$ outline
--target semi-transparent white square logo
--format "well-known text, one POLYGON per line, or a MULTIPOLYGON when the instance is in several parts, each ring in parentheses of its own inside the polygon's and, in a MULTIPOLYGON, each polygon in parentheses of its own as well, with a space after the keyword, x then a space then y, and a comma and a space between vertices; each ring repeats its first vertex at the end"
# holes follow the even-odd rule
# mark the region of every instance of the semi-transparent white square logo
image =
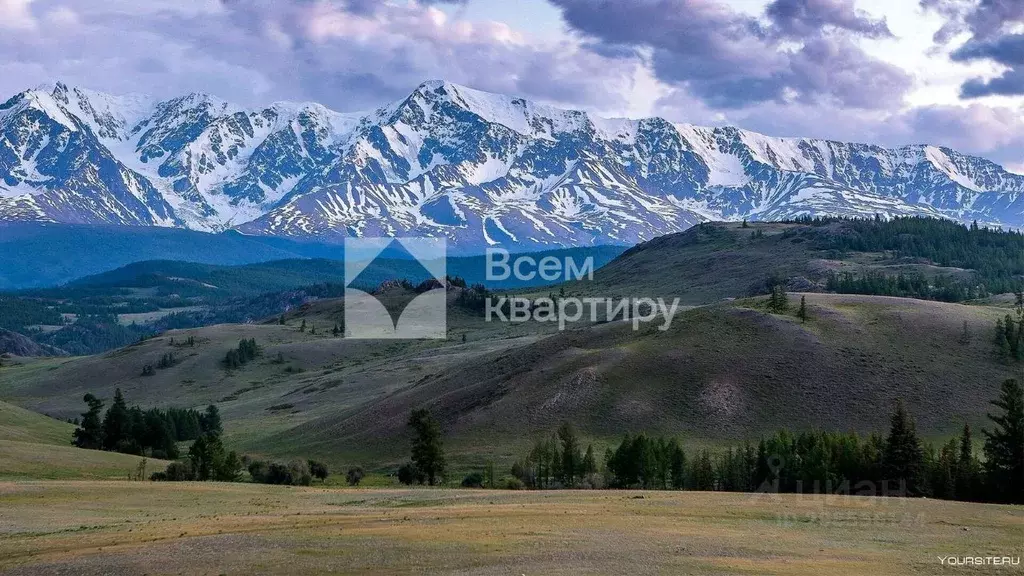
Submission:
POLYGON ((344 337, 356 339, 446 339, 446 238, 345 238, 345 254, 344 337), (409 301, 395 319, 378 297, 352 286, 361 273, 378 260, 389 247, 408 254, 413 260, 394 260, 400 264, 407 261, 414 268, 416 263, 432 277, 441 286, 426 290, 409 301))

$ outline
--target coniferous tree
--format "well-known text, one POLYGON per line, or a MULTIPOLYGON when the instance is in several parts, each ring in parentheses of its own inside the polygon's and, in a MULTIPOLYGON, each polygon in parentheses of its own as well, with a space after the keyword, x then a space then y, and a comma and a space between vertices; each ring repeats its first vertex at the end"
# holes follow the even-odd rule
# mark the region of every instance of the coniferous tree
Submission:
POLYGON ((582 472, 583 476, 588 477, 597 473, 598 469, 593 447, 592 445, 588 445, 587 449, 583 458, 582 467, 582 472))
POLYGON ((768 302, 768 310, 777 314, 784 314, 788 309, 788 296, 780 284, 774 284, 768 302))
POLYGON ((207 407, 205 411, 200 417, 200 428, 202 433, 216 436, 220 436, 223 432, 223 428, 220 415, 219 410, 216 406, 211 404, 207 407))
POLYGON ((903 401, 898 399, 892 416, 889 435, 886 441, 883 457, 883 481, 889 484, 882 490, 889 493, 894 489, 901 492, 905 489, 907 495, 920 495, 923 490, 923 455, 921 442, 917 435, 913 419, 906 411, 903 401))
POLYGON ((221 440, 217 435, 205 434, 195 440, 189 451, 188 457, 197 480, 236 481, 244 465, 236 452, 226 452, 221 440))
POLYGON ((415 435, 412 442, 412 461, 418 470, 424 474, 428 483, 432 486, 438 483, 444 475, 446 466, 439 424, 426 409, 412 410, 408 424, 413 430, 415 435))
POLYGON ((694 477, 694 486, 696 490, 710 491, 715 489, 715 475, 710 453, 706 448, 700 451, 695 464, 694 477))
POLYGON ((1004 319, 1004 326, 1006 337, 1008 344, 1008 357, 1011 359, 1018 359, 1019 357, 1020 348, 1019 344, 1017 324, 1009 314, 1007 314, 1004 319))
POLYGON ((973 452, 973 440, 970 426, 965 423, 959 441, 959 451, 956 469, 957 474, 956 481, 956 497, 961 500, 972 500, 978 496, 979 484, 979 463, 973 452))
POLYGON ((102 449, 104 444, 103 439, 103 428, 100 415, 104 404, 104 402, 88 392, 83 399, 86 403, 88 407, 87 412, 83 413, 80 425, 74 432, 74 438, 73 443, 76 447, 91 449, 102 449))
POLYGON ((985 464, 989 486, 989 493, 995 499, 1002 502, 1017 503, 1024 503, 1024 389, 1017 380, 1009 379, 1004 382, 1001 388, 1000 397, 991 403, 1003 411, 1000 415, 987 415, 996 426, 993 431, 983 430, 985 441, 984 449, 986 460, 985 464))
POLYGON ((1000 359, 1007 360, 1010 358, 1010 350, 1009 341, 1006 335, 1007 331, 1002 319, 997 319, 995 330, 995 342, 997 353, 1000 359))
POLYGON ((103 420, 103 447, 107 450, 116 450, 132 438, 131 419, 128 408, 120 388, 116 388, 114 399, 103 420))
POLYGON ((557 434, 559 442, 561 446, 561 480, 563 485, 569 487, 574 487, 577 481, 581 470, 583 457, 581 453, 580 445, 575 430, 572 425, 568 423, 564 423, 560 427, 557 434))
POLYGON ((685 486, 686 462, 686 455, 678 441, 673 438, 669 443, 668 447, 670 454, 670 466, 671 488, 678 490, 682 490, 685 486))

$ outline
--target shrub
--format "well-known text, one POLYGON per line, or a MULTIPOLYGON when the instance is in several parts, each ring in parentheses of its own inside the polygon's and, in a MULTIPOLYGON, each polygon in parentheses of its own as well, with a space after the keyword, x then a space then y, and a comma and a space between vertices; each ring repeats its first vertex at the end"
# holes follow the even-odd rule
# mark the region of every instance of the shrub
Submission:
POLYGON ((268 483, 269 466, 267 462, 260 460, 255 460, 248 463, 247 469, 253 481, 260 483, 268 483))
POLYGON ((293 475, 294 485, 309 486, 312 484, 312 477, 307 463, 303 461, 294 461, 288 466, 293 475))
POLYGON ((409 485, 416 483, 422 483, 424 480, 424 475, 419 470, 414 463, 408 462, 400 467, 397 474, 399 480, 402 484, 409 485))
POLYGON ((324 482, 329 475, 329 471, 326 465, 321 462, 314 460, 309 460, 308 465, 310 473, 312 476, 324 482))
POLYGON ((483 475, 478 472, 472 472, 464 477, 460 485, 465 488, 483 488, 483 475))
POLYGON ((307 462, 297 460, 287 464, 276 462, 267 462, 257 460, 249 462, 247 469, 254 482, 278 485, 298 485, 309 486, 312 482, 312 476, 307 462))
POLYGON ((504 477, 501 482, 501 484, 505 489, 510 490, 521 490, 525 488, 525 484, 519 478, 513 477, 504 477))
POLYGON ((346 474, 346 480, 350 486, 358 486, 362 479, 364 478, 365 474, 361 467, 353 467, 348 470, 346 474))
POLYGON ((164 473, 164 479, 168 481, 192 481, 196 480, 196 473, 190 461, 185 460, 170 463, 164 473))
POLYGON ((176 364, 176 359, 173 353, 165 353, 160 359, 157 364, 157 368, 162 369, 170 368, 176 364))

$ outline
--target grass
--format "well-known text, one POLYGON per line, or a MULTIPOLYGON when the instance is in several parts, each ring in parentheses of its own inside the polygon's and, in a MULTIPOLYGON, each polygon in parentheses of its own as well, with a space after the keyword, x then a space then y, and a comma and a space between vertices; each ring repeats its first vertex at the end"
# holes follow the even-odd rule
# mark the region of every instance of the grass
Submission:
POLYGON ((323 329, 340 309, 338 301, 322 301, 290 314, 285 325, 224 325, 170 333, 114 352, 86 358, 21 361, 0 370, 0 398, 26 408, 63 417, 77 416, 84 408, 81 398, 88 391, 109 399, 118 386, 130 402, 145 406, 220 407, 229 447, 259 458, 319 458, 336 470, 358 465, 373 471, 393 471, 408 455, 406 422, 410 409, 426 405, 441 419, 451 460, 458 470, 478 467, 489 459, 505 470, 537 438, 567 420, 577 425, 586 438, 600 444, 625 432, 645 431, 680 436, 691 444, 755 439, 782 426, 865 432, 886 429, 888 408, 899 395, 907 401, 925 437, 944 437, 967 423, 980 427, 1001 380, 1014 376, 1017 368, 997 362, 989 335, 1003 308, 852 295, 806 294, 811 320, 802 324, 794 315, 800 294, 791 294, 792 311, 787 315, 769 314, 758 298, 726 302, 680 312, 667 332, 652 328, 635 332, 622 321, 575 328, 563 333, 545 333, 551 326, 493 324, 457 311, 450 316, 452 327, 469 335, 466 340, 385 343, 357 341, 299 332, 297 324, 304 318, 323 329), (223 369, 224 352, 251 336, 264 349, 261 356, 236 371, 223 369), (179 362, 148 377, 141 376, 141 366, 154 365, 169 350, 179 362), (196 347, 170 347, 192 335, 196 336, 196 347), (970 343, 960 343, 965 320, 972 335, 970 343))
POLYGON ((940 573, 939 555, 1020 555, 1024 550, 1024 509, 939 501, 818 496, 606 491, 506 492, 475 490, 407 490, 300 488, 214 483, 60 482, 0 483, 0 570, 15 574, 58 573, 179 573, 185 566, 189 572, 218 574, 275 573, 596 574, 701 574, 912 575, 940 573))
MULTIPOLYGON (((136 474, 142 458, 137 456, 94 450, 86 450, 67 445, 58 445, 6 440, 0 440, 0 479, 126 479, 129 474, 136 474)), ((146 477, 153 472, 163 470, 169 462, 147 458, 146 477)))
POLYGON ((66 422, 54 419, 44 415, 21 408, 5 402, 0 402, 0 441, 11 441, 34 442, 59 445, 67 445, 71 442, 74 425, 66 422))

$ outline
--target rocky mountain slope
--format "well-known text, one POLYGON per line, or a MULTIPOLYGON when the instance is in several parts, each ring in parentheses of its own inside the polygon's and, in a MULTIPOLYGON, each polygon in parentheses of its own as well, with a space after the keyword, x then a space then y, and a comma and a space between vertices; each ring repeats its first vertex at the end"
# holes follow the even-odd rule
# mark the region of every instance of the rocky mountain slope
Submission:
POLYGON ((64 85, 26 91, 0 105, 0 221, 35 221, 183 227, 211 231, 234 228, 247 234, 336 241, 345 236, 380 235, 445 235, 457 250, 473 251, 496 244, 527 248, 634 243, 688 227, 701 220, 778 219, 804 215, 928 215, 1014 227, 1024 226, 1024 178, 991 162, 944 148, 922 145, 893 148, 819 140, 773 138, 734 128, 709 128, 673 124, 660 118, 609 120, 433 80, 418 87, 408 98, 367 113, 337 113, 315 103, 279 103, 253 111, 199 93, 161 102, 142 96, 113 96, 64 85))

